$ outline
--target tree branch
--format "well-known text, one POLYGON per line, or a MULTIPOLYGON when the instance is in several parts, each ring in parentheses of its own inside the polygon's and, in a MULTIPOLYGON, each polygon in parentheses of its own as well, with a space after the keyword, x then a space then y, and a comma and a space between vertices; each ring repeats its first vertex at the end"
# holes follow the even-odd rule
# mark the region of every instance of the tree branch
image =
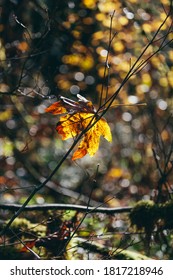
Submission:
MULTIPOLYGON (((100 213, 111 214, 128 213, 131 211, 132 207, 117 207, 113 208, 101 207, 94 207, 78 205, 68 204, 55 204, 57 203, 53 204, 35 205, 29 205, 22 209, 24 211, 39 211, 58 210, 71 210, 81 212, 100 213)), ((22 207, 22 205, 14 204, 0 204, 0 209, 5 210, 14 211, 19 211, 22 207)))

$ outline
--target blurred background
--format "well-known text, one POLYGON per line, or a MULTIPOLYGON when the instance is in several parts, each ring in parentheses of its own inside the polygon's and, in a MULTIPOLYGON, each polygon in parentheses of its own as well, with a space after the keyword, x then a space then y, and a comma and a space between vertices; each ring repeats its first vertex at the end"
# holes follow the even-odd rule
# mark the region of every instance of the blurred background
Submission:
MULTIPOLYGON (((36 185, 43 181, 53 170, 71 145, 73 140, 62 141, 55 129, 59 117, 45 113, 45 109, 58 99, 61 95, 75 100, 78 93, 93 102, 94 106, 98 109, 102 88, 104 93, 108 88, 108 97, 112 96, 121 84, 128 71, 157 30, 165 18, 169 8, 170 1, 166 0, 156 1, 140 1, 135 0, 125 1, 106 0, 58 1, 35 0, 31 1, 13 0, 0 0, 0 151, 0 203, 17 203, 22 204, 36 185), (104 76, 105 63, 110 39, 110 19, 114 11, 111 31, 115 36, 109 52, 109 72, 104 76)), ((110 108, 105 117, 111 128, 113 139, 112 143, 108 143, 105 139, 101 139, 100 147, 95 156, 91 158, 87 155, 83 159, 73 162, 70 155, 45 188, 35 195, 30 203, 34 204, 55 203, 69 203, 87 205, 90 196, 90 205, 95 206, 102 202, 105 207, 133 206, 139 200, 157 200, 159 176, 157 161, 163 169, 168 166, 164 162, 172 164, 172 132, 173 124, 172 120, 173 106, 173 45, 170 44, 150 59, 145 67, 133 75, 120 92, 115 101, 117 106, 110 108), (146 103, 146 106, 138 106, 137 103, 146 103)), ((154 43, 150 46, 142 59, 146 59, 159 47, 160 39, 170 30, 171 18, 161 28, 154 43)), ((168 187, 170 192, 172 185, 172 176, 170 172, 167 187, 161 191, 160 203, 168 200, 168 187)), ((1 211, 1 220, 10 213, 1 211)), ((172 31, 167 37, 165 43, 172 39, 172 31)), ((114 223, 114 228, 123 224, 114 223)), ((163 253, 159 253, 158 257, 163 257, 163 253)))

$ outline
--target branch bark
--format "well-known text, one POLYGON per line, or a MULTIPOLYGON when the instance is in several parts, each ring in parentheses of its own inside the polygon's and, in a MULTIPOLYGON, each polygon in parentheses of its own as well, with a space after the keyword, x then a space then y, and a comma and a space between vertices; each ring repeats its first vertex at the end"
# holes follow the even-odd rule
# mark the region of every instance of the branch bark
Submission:
MULTIPOLYGON (((117 207, 113 208, 101 207, 90 207, 81 205, 65 204, 46 204, 42 205, 29 205, 22 209, 24 211, 39 211, 58 210, 72 210, 80 212, 96 213, 115 214, 124 213, 128 213, 131 211, 132 207, 117 207)), ((20 210, 22 207, 22 205, 14 204, 0 204, 0 209, 5 210, 13 211, 14 212, 20 210)))

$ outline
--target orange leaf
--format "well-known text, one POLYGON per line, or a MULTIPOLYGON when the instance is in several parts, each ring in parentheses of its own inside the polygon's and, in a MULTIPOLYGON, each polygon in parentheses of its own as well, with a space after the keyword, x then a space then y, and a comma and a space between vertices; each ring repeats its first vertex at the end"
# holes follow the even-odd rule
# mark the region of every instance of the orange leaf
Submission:
POLYGON ((45 109, 47 110, 44 111, 51 113, 55 115, 57 114, 61 114, 66 113, 66 110, 64 106, 63 108, 63 104, 60 104, 63 102, 59 101, 52 104, 52 105, 45 109))
POLYGON ((112 141, 112 137, 111 133, 110 128, 105 119, 103 118, 100 119, 95 123, 97 115, 96 114, 92 102, 86 100, 83 96, 78 95, 79 101, 75 102, 62 96, 60 101, 53 104, 48 108, 47 107, 46 112, 50 112, 53 114, 59 114, 67 112, 67 115, 61 116, 56 128, 57 132, 61 135, 62 139, 65 140, 71 138, 73 138, 78 135, 84 130, 91 126, 91 128, 84 134, 82 139, 72 157, 72 161, 84 157, 88 153, 91 157, 95 154, 99 147, 100 140, 100 136, 103 136, 106 140, 110 142, 112 141))
POLYGON ((24 245, 20 250, 20 252, 27 252, 29 247, 29 249, 30 249, 34 247, 35 245, 35 241, 29 241, 25 243, 25 247, 24 245))

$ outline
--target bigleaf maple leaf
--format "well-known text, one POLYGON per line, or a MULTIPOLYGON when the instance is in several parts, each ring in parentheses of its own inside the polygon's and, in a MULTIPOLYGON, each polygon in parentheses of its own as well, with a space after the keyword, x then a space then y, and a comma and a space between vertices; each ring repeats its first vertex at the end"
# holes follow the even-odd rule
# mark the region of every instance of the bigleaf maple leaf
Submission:
POLYGON ((79 144, 77 149, 72 156, 72 161, 84 157, 88 153, 91 157, 95 154, 99 147, 100 140, 100 136, 103 136, 106 140, 110 142, 112 141, 112 137, 111 133, 110 128, 106 120, 102 116, 97 122, 97 114, 95 109, 91 101, 89 101, 80 95, 78 93, 78 101, 76 102, 70 99, 61 96, 59 101, 54 103, 47 108, 46 107, 46 112, 52 113, 54 115, 65 114, 60 117, 60 121, 57 124, 56 128, 57 132, 61 135, 62 139, 65 140, 70 138, 74 138, 78 135, 83 131, 86 130, 79 144))

